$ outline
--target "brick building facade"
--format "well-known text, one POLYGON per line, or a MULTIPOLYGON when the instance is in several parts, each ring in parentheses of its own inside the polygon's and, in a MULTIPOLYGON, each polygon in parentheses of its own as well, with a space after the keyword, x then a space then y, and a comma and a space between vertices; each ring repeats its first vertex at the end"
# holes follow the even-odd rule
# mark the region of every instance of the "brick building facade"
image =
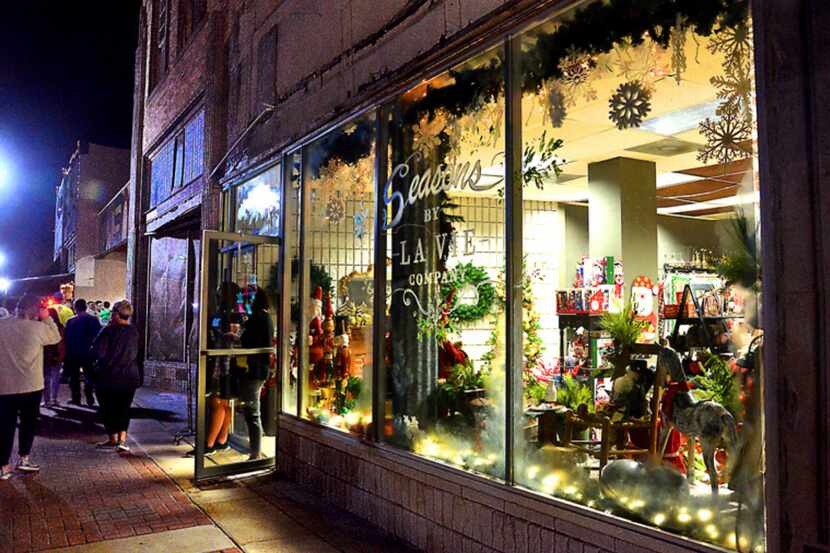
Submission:
MULTIPOLYGON (((306 147, 340 124, 347 127, 362 112, 391 117, 385 106, 401 93, 402 102, 448 85, 433 79, 439 72, 493 47, 502 49, 507 82, 504 94, 515 99, 504 111, 508 137, 521 122, 521 93, 511 90, 513 63, 527 48, 515 34, 584 2, 511 0, 283 1, 145 0, 137 56, 129 224, 128 289, 137 308, 137 323, 145 333, 145 372, 153 385, 182 390, 196 368, 200 236, 204 229, 227 229, 227 200, 223 205, 223 191, 281 160, 283 170, 282 205, 288 209, 292 159, 309 157, 306 147)), ((759 181, 764 311, 763 465, 755 468, 765 476, 761 502, 766 510, 763 530, 769 551, 814 553, 830 549, 830 457, 826 438, 830 416, 827 314, 828 250, 821 223, 828 219, 827 135, 822 101, 830 76, 823 50, 830 25, 830 8, 808 0, 756 0, 752 3, 757 161, 752 170, 759 181)), ((644 525, 452 468, 385 444, 382 425, 369 426, 366 437, 343 433, 287 413, 279 415, 277 462, 280 470, 341 506, 428 551, 714 551, 712 546, 644 525)), ((378 124, 376 139, 396 149, 394 130, 378 124)), ((374 330, 374 359, 383 361, 383 336, 374 330)), ((378 155, 372 170, 389 175, 390 160, 378 155)), ((508 361, 521 363, 521 345, 507 345, 508 361)), ((505 153, 508 179, 522 150, 505 153)), ((521 270, 521 261, 504 269, 512 280, 521 270)), ((377 421, 388 409, 379 400, 372 411, 377 421)), ((520 480, 509 469, 499 478, 512 484, 520 480)), ((376 398, 386 382, 373 378, 376 398)), ((336 210, 325 213, 329 222, 340 219, 336 210)), ((516 197, 507 191, 508 214, 516 197)), ((280 351, 282 365, 289 363, 288 351, 280 351)), ((521 305, 510 312, 521 321, 521 305)), ((283 316, 282 333, 292 323, 283 316)))

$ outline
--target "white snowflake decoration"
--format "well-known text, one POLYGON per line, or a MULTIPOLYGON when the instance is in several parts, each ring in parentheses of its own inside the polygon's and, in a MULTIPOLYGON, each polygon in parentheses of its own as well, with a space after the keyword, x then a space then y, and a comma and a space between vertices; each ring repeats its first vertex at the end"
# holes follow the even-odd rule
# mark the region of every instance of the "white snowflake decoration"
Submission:
POLYGON ((326 218, 333 224, 338 224, 343 218, 345 214, 345 204, 341 197, 338 195, 332 195, 329 199, 326 206, 326 218))

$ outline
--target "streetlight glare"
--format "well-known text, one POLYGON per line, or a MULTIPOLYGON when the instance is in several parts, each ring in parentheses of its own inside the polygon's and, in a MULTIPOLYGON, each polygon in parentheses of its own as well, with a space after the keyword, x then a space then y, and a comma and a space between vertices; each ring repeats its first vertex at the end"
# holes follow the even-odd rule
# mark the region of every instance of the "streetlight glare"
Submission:
POLYGON ((9 289, 11 286, 11 282, 8 278, 0 277, 0 293, 6 293, 9 289))
POLYGON ((11 172, 8 164, 4 161, 0 159, 0 187, 3 187, 8 184, 11 176, 11 172))

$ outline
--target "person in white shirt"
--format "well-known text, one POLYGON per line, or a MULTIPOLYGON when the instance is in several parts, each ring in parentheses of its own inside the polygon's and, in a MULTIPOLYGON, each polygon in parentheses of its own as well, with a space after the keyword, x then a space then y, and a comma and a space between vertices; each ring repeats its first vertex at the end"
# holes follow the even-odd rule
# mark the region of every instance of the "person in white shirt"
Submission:
POLYGON ((17 318, 0 319, 0 480, 8 480, 12 474, 11 456, 16 426, 19 418, 18 456, 17 470, 25 472, 36 472, 41 468, 29 460, 34 439, 35 427, 44 386, 43 369, 43 350, 45 346, 57 344, 61 339, 60 332, 38 297, 26 295, 19 300, 17 307, 17 318))

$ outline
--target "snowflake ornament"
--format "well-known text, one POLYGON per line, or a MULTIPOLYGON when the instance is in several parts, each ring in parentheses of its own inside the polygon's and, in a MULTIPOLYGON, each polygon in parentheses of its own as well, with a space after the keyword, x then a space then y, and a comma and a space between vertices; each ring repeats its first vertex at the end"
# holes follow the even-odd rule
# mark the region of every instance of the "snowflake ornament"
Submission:
POLYGON ((336 225, 342 220, 345 214, 345 204, 343 200, 339 195, 332 195, 329 199, 326 205, 326 218, 332 223, 336 225))
POLYGON ((428 156, 440 145, 440 133, 444 130, 447 125, 447 118, 442 112, 438 112, 431 118, 427 115, 423 116, 417 124, 413 126, 413 146, 415 150, 420 152, 423 156, 428 156))
POLYGON ((739 113, 749 122, 752 117, 751 112, 752 94, 752 81, 750 72, 734 69, 727 69, 726 74, 722 76, 715 76, 710 79, 710 83, 717 89, 717 95, 721 102, 717 111, 719 115, 731 112, 739 113))
POLYGON ((644 119, 651 110, 651 93, 645 89, 640 81, 630 81, 620 85, 613 96, 609 100, 609 119, 621 130, 639 127, 644 119))
POLYGON ((366 222, 368 218, 368 211, 365 207, 355 213, 353 217, 353 235, 358 241, 362 241, 365 235, 366 229, 366 222))
POLYGON ((752 125, 739 115, 737 111, 732 110, 726 112, 716 119, 707 118, 699 124, 699 129, 706 139, 706 145, 699 151, 697 159, 703 163, 707 163, 711 159, 723 164, 748 157, 752 154, 742 145, 751 139, 752 125))
POLYGON ((562 76, 560 82, 565 93, 563 98, 568 105, 572 106, 576 104, 577 96, 581 93, 586 101, 591 101, 597 98, 596 90, 591 86, 590 81, 597 63, 595 58, 585 53, 581 53, 573 48, 570 48, 558 66, 562 76))
POLYGON ((681 84, 682 76, 687 67, 687 59, 685 49, 687 36, 686 31, 682 24, 682 18, 678 15, 677 21, 676 25, 672 28, 670 37, 671 63, 671 71, 677 84, 681 84))
POLYGON ((736 25, 722 28, 710 38, 708 48, 712 54, 720 53, 724 55, 725 60, 724 67, 728 70, 737 66, 742 70, 746 62, 751 58, 752 46, 752 28, 745 22, 741 22, 736 25))

